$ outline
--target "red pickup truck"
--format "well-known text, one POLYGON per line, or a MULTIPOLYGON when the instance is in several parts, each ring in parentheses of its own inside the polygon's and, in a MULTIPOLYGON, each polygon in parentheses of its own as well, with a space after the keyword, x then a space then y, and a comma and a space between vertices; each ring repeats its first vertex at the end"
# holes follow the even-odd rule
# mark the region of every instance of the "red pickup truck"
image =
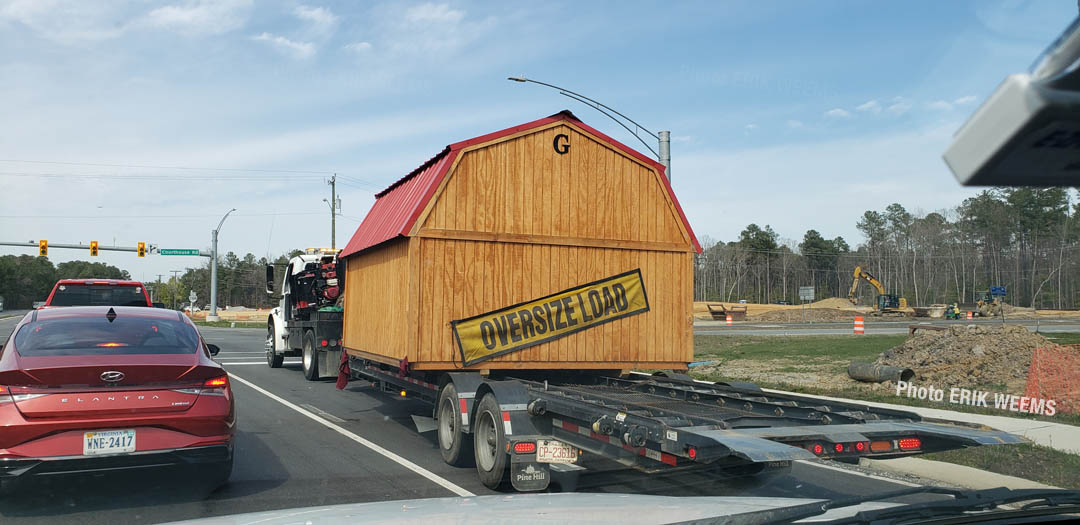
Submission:
POLYGON ((43 307, 75 306, 141 306, 154 307, 144 285, 140 282, 131 280, 99 279, 87 278, 89 279, 70 279, 58 280, 43 307))

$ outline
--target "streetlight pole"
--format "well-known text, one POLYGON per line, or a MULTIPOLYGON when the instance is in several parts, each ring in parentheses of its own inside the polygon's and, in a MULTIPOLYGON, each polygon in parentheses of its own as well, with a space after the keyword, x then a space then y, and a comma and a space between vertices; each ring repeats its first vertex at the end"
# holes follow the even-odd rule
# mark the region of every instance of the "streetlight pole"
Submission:
POLYGON ((666 177, 671 181, 670 148, 670 131, 661 131, 654 133, 643 127, 633 120, 612 108, 591 98, 555 85, 520 76, 518 77, 508 77, 507 80, 523 83, 533 83, 556 89, 561 94, 590 106, 613 120, 637 138, 658 160, 665 168, 666 177), (658 148, 654 150, 637 132, 643 131, 653 138, 657 140, 658 148), (623 120, 634 126, 633 131, 623 120), (621 116, 621 120, 614 115, 621 116))
POLYGON ((223 216, 217 227, 212 233, 212 250, 210 298, 210 311, 207 316, 207 321, 217 321, 221 319, 217 314, 217 270, 218 254, 217 250, 219 229, 220 230, 227 216, 237 209, 232 209, 223 216))

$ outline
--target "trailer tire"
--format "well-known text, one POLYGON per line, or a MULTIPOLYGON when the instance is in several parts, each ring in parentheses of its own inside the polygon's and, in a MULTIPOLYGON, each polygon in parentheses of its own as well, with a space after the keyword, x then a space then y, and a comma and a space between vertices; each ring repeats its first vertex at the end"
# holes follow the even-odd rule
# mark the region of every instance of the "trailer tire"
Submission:
POLYGON ((477 407, 473 435, 476 469, 481 482, 490 489, 496 490, 508 481, 508 462, 509 456, 506 450, 507 439, 504 430, 500 408, 494 394, 489 393, 484 395, 477 407))
POLYGON ((304 334, 302 346, 302 366, 304 377, 310 381, 315 381, 319 379, 317 350, 315 344, 315 340, 314 333, 310 330, 306 330, 304 334))
POLYGON ((472 461, 474 451, 473 436, 463 431, 459 409, 458 395, 454 383, 450 382, 445 385, 440 392, 436 412, 438 425, 437 434, 439 446, 442 457, 447 464, 458 467, 468 467, 472 461))
POLYGON ((274 326, 271 321, 267 327, 266 356, 267 363, 270 368, 279 368, 283 365, 284 358, 284 354, 279 354, 275 351, 276 341, 276 331, 274 326))

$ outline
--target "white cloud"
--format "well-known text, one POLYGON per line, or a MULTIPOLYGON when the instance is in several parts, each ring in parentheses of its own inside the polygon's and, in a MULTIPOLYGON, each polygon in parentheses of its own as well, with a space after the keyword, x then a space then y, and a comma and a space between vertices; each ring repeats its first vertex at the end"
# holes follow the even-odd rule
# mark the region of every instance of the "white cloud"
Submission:
POLYGON ((802 121, 796 120, 787 120, 786 124, 788 128, 793 129, 801 128, 805 125, 802 121))
POLYGON ((964 105, 969 104, 975 102, 976 97, 972 95, 969 95, 958 98, 953 101, 953 104, 958 105, 964 105))
POLYGON ((953 105, 946 101, 942 100, 938 100, 928 103, 927 106, 929 109, 941 111, 948 111, 953 109, 953 105))
POLYGON ((864 112, 876 113, 880 113, 882 109, 881 105, 876 99, 872 99, 856 107, 856 110, 864 112))
POLYGON ((144 25, 164 29, 186 35, 193 36, 222 34, 242 27, 246 23, 254 0, 189 0, 181 4, 169 5, 155 9, 146 14, 140 22, 144 25))
POLYGON ((294 58, 302 60, 310 58, 315 54, 316 50, 314 44, 307 42, 294 41, 282 36, 265 32, 252 38, 256 41, 260 41, 267 42, 280 52, 294 58))
POLYGON ((366 53, 372 49, 372 44, 365 41, 361 41, 348 44, 342 47, 346 50, 357 53, 366 53))
POLYGON ((747 124, 744 128, 746 132, 751 132, 759 128, 760 127, 756 124, 753 123, 747 124))
POLYGON ((827 117, 834 118, 846 118, 851 116, 850 112, 841 108, 834 108, 827 111, 823 114, 827 117))
POLYGON ((449 24, 456 24, 462 20, 465 15, 464 11, 451 9, 447 4, 439 4, 425 3, 408 9, 405 13, 405 19, 410 22, 449 24))
POLYGON ((910 110, 913 106, 911 102, 903 97, 894 97, 893 102, 887 109, 890 112, 896 115, 900 115, 905 113, 910 110))
POLYGON ((294 10, 294 15, 298 18, 320 26, 331 26, 337 23, 339 18, 328 9, 323 7, 313 7, 305 5, 299 5, 294 10))

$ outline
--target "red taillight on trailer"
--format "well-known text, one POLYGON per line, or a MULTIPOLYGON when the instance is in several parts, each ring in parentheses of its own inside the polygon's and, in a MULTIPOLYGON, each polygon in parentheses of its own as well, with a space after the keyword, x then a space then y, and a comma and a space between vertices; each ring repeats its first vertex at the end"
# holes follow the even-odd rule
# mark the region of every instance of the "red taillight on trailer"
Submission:
POLYGON ((687 453, 690 460, 695 460, 697 455, 696 448, 692 447, 688 447, 687 453))
POLYGON ((839 453, 843 452, 845 446, 841 443, 836 443, 833 448, 834 448, 835 452, 839 453))
POLYGON ((323 339, 322 341, 321 339, 321 346, 323 347, 327 347, 328 345, 328 340, 323 339))
POLYGON ((527 441, 525 442, 518 442, 513 445, 514 452, 517 454, 528 454, 535 453, 536 449, 536 443, 527 441))
POLYGON ((823 454, 824 450, 823 446, 820 444, 815 443, 812 447, 812 452, 817 455, 819 455, 823 454))
POLYGON ((904 438, 899 440, 898 445, 901 450, 912 450, 921 448, 921 440, 918 438, 904 438))
POLYGON ((855 450, 858 452, 864 452, 866 449, 866 443, 864 442, 856 442, 855 445, 855 450))

